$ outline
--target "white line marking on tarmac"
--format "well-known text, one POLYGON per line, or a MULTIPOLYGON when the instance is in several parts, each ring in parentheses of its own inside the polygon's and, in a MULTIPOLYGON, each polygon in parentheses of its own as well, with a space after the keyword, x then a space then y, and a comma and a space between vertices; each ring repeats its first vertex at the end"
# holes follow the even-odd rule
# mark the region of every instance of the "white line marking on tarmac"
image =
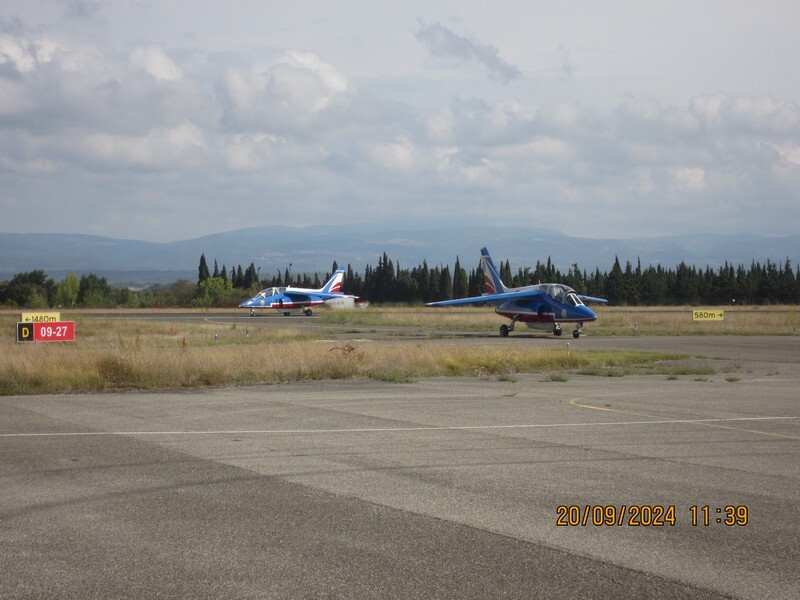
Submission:
POLYGON ((0 433, 0 438, 21 437, 69 437, 92 436, 136 436, 179 435, 304 435, 313 434, 417 432, 432 431, 450 431, 516 429, 557 428, 609 426, 648 425, 739 422, 748 421, 768 421, 795 420, 800 418, 791 416, 783 417, 777 416, 763 417, 719 418, 667 420, 572 423, 457 426, 428 426, 385 428, 314 429, 256 430, 249 430, 145 431, 81 432, 6 433, 0 433))

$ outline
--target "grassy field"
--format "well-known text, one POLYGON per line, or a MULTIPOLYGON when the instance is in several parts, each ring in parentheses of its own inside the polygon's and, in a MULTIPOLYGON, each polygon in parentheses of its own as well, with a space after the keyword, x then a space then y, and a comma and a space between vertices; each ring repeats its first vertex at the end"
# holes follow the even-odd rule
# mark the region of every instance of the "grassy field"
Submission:
MULTIPOLYGON (((107 319, 88 312, 64 313, 62 319, 76 322, 76 341, 63 343, 16 343, 16 328, 19 312, 0 312, 0 395, 82 392, 133 389, 189 388, 348 378, 364 378, 400 382, 428 376, 475 376, 511 378, 517 373, 544 373, 543 381, 564 381, 567 373, 603 374, 670 373, 674 367, 658 367, 665 361, 674 361, 681 357, 657 353, 569 351, 563 346, 537 349, 458 344, 457 332, 495 332, 504 320, 488 309, 385 308, 350 311, 319 310, 318 327, 310 328, 282 324, 260 327, 198 319, 187 320, 107 319), (367 345, 347 337, 384 332, 367 345)), ((797 325, 797 307, 726 309, 724 322, 692 323, 690 308, 630 310, 600 307, 600 320, 585 327, 589 335, 708 335, 725 334, 792 335, 797 325)), ((212 317, 220 313, 208 311, 200 313, 212 317)))

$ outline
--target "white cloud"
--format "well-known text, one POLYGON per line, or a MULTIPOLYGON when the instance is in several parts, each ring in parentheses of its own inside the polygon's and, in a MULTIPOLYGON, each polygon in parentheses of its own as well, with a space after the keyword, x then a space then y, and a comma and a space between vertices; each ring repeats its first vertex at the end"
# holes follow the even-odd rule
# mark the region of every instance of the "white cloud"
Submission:
POLYGON ((789 165, 796 166, 800 166, 800 143, 777 143, 773 144, 768 144, 781 156, 781 161, 789 165))
POLYGON ((410 172, 418 166, 419 158, 418 152, 410 140, 403 136, 398 136, 394 141, 374 145, 371 150, 371 154, 374 161, 383 167, 391 171, 410 172))
POLYGON ((275 147, 286 145, 286 140, 270 133, 257 133, 253 134, 237 134, 224 142, 223 151, 228 166, 235 171, 253 171, 264 168, 269 164, 275 152, 275 147))
POLYGON ((715 127, 732 132, 757 132, 781 137, 788 136, 797 136, 800 132, 800 107, 796 101, 774 99, 770 96, 751 97, 743 96, 734 96, 719 93, 697 97, 691 101, 690 111, 701 118, 707 127, 715 127))
POLYGON ((140 136, 126 136, 101 133, 87 135, 81 139, 75 139, 75 150, 84 154, 93 161, 114 169, 144 168, 155 170, 171 170, 200 164, 208 148, 203 131, 191 123, 183 123, 172 128, 151 130, 140 136))
POLYGON ((325 91, 317 101, 316 108, 321 111, 333 96, 345 93, 348 88, 347 80, 339 71, 323 61, 313 53, 291 51, 286 53, 276 61, 276 65, 284 65, 292 69, 299 69, 309 71, 315 75, 325 91))
POLYGON ((694 167, 680 167, 671 170, 671 175, 675 184, 679 189, 683 189, 694 192, 702 191, 705 187, 705 174, 704 169, 694 167))
POLYGON ((133 48, 130 59, 132 67, 135 69, 142 70, 158 80, 173 81, 177 81, 183 78, 183 72, 167 55, 161 48, 154 46, 140 47, 133 48))
POLYGON ((246 69, 236 68, 228 70, 224 78, 226 95, 230 101, 229 121, 241 127, 261 129, 265 125, 279 130, 294 125, 307 125, 318 120, 323 112, 339 103, 346 104, 349 99, 349 86, 345 77, 337 70, 312 53, 285 52, 269 63, 262 62, 254 64, 246 69))
POLYGON ((15 69, 20 72, 27 72, 33 70, 38 62, 35 49, 30 48, 22 39, 8 35, 0 35, 0 64, 9 64, 15 69))

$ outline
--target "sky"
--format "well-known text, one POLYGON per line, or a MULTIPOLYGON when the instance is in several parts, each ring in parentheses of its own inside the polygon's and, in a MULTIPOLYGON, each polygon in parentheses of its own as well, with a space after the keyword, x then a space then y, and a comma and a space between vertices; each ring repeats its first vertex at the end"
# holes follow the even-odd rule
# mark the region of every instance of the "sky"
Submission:
POLYGON ((0 9, 0 233, 79 233, 160 242, 182 240, 244 227, 389 222, 443 225, 506 224, 550 228, 586 238, 623 238, 705 232, 786 235, 800 232, 800 79, 798 75, 800 4, 794 0, 676 0, 654 3, 637 0, 494 1, 254 0, 4 0, 0 9))

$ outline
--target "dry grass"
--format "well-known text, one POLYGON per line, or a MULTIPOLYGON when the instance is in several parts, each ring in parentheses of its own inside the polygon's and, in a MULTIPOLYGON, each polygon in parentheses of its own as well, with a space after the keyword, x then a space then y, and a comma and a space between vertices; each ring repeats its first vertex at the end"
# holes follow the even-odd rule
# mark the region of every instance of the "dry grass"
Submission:
POLYGON ((605 358, 586 353, 561 349, 525 350, 423 343, 339 342, 304 341, 255 344, 195 344, 164 346, 139 337, 140 342, 90 349, 64 344, 20 344, 4 350, 6 357, 0 368, 0 395, 132 389, 189 388, 225 385, 242 385, 328 379, 372 379, 400 382, 427 376, 482 376, 551 370, 570 370, 604 363, 605 358))
MULTIPOLYGON (((222 325, 201 320, 189 321, 107 320, 76 317, 77 342, 71 343, 17 343, 13 333, 16 316, 0 316, 0 326, 5 333, 0 340, 3 359, 0 365, 0 394, 7 395, 138 389, 189 388, 226 385, 243 385, 310 380, 365 378, 400 382, 427 376, 497 376, 523 372, 574 370, 581 368, 600 368, 604 365, 641 360, 641 356, 627 358, 559 349, 532 349, 417 342, 361 342, 318 340, 290 327, 249 328, 239 325, 222 325)), ((646 361, 660 358, 652 354, 646 361)))
POLYGON ((83 350, 63 345, 19 345, 11 349, 0 370, 0 395, 130 389, 195 388, 204 386, 241 385, 327 379, 370 379, 399 382, 430 376, 487 376, 529 372, 576 370, 580 368, 595 369, 668 359, 676 357, 633 353, 625 358, 615 354, 576 351, 568 352, 564 349, 509 349, 498 347, 473 347, 420 343, 395 344, 374 342, 357 344, 307 341, 259 345, 225 344, 183 347, 153 347, 146 343, 118 348, 83 350))
MULTIPOLYGON (((76 322, 76 343, 17 343, 15 329, 18 313, 0 312, 0 395, 97 391, 127 389, 192 388, 207 386, 238 385, 324 379, 363 378, 400 382, 428 376, 508 376, 523 372, 577 372, 597 374, 612 372, 653 372, 653 364, 678 357, 646 353, 602 353, 551 347, 541 349, 422 341, 384 342, 324 341, 297 327, 251 327, 207 321, 201 318, 189 320, 127 320, 87 318, 81 314, 63 316, 76 322)), ((591 335, 631 335, 790 334, 797 321, 797 308, 735 310, 727 309, 723 323, 692 323, 690 309, 652 309, 630 310, 602 307, 599 321, 586 326, 591 335)), ((384 327, 405 331, 426 332, 493 331, 504 321, 489 308, 439 309, 418 307, 374 309, 363 311, 319 311, 321 324, 335 325, 339 331, 362 331, 384 327)))

